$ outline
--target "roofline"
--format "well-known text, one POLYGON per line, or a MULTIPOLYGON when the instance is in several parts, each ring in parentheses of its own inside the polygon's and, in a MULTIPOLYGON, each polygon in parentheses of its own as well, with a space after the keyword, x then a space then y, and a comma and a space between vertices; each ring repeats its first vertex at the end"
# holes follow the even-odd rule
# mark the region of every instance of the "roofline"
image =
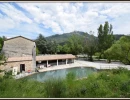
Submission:
POLYGON ((20 60, 18 61, 6 61, 6 63, 17 62, 29 61, 33 61, 31 60, 20 60))
POLYGON ((6 41, 19 37, 20 37, 24 38, 33 42, 35 42, 35 41, 22 36, 15 36, 17 37, 13 37, 5 40, 6 41))
POLYGON ((75 57, 70 57, 72 58, 62 58, 56 59, 58 58, 52 59, 45 59, 43 60, 39 59, 41 60, 36 59, 36 61, 48 61, 46 60, 50 61, 55 60, 60 60, 71 59, 75 59, 75 57))
MULTIPOLYGON (((47 61, 48 59, 48 61, 52 60, 56 60, 69 59, 75 59, 76 58, 73 54, 72 57, 60 58, 47 59, 37 59, 37 57, 38 57, 40 56, 36 56, 36 62, 37 61, 47 61)), ((32 61, 32 57, 30 60, 30 58, 28 59, 17 60, 9 61, 8 60, 5 62, 17 62, 28 61, 32 61)), ((8 57, 11 58, 15 58, 13 57, 8 57)), ((40 57, 44 57, 46 56, 42 56, 40 57)), ((23 57, 19 57, 17 58, 21 58, 23 57)), ((30 57, 32 56, 27 56, 30 57)))

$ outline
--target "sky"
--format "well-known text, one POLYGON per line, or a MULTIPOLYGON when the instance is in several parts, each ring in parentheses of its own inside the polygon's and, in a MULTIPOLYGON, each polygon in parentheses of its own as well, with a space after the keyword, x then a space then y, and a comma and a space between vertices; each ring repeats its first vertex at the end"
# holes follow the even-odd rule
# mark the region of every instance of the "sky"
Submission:
POLYGON ((37 38, 39 34, 41 34, 46 37, 49 36, 56 34, 60 34, 67 33, 75 31, 79 31, 88 32, 93 31, 95 36, 99 35, 97 30, 100 25, 105 23, 105 21, 108 21, 113 27, 113 33, 116 34, 126 34, 124 35, 130 34, 130 3, 95 3, 81 2, 77 2, 59 3, 61 2, 48 3, 42 2, 44 3, 29 3, 25 2, 25 3, 16 2, 12 2, 8 3, 8 2, 4 3, 0 2, 0 36, 5 36, 9 38, 21 35, 22 36, 27 37, 25 38, 35 39, 37 38))

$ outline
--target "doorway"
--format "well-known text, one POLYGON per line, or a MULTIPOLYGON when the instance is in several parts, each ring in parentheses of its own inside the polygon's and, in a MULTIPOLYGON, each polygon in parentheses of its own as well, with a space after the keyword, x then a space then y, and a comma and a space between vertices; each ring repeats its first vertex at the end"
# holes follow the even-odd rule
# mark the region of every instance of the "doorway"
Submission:
POLYGON ((20 72, 25 71, 25 64, 20 64, 20 72))

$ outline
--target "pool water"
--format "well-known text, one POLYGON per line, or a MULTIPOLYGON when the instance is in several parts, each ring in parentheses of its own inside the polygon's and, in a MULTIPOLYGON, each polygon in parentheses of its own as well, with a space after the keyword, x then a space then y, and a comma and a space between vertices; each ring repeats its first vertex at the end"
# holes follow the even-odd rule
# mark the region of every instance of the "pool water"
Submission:
POLYGON ((70 73, 70 72, 75 74, 76 75, 76 79, 87 77, 89 75, 95 72, 96 72, 98 71, 94 68, 86 67, 74 67, 76 68, 72 68, 62 69, 50 71, 42 72, 37 73, 30 76, 25 77, 30 80, 36 80, 41 82, 45 82, 43 81, 53 78, 65 78, 68 73, 70 73))

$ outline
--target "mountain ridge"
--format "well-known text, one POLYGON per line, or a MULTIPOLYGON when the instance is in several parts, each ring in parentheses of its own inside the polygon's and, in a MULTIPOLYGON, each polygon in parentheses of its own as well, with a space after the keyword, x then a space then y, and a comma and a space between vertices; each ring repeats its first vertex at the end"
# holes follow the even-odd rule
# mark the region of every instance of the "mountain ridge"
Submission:
MULTIPOLYGON (((77 31, 73 31, 69 33, 57 34, 46 37, 45 37, 47 41, 57 41, 55 42, 62 45, 66 43, 68 39, 71 35, 76 34, 80 36, 87 36, 89 39, 90 34, 86 33, 88 32, 77 31)), ((122 34, 113 34, 115 38, 115 40, 119 40, 121 36, 126 36, 122 34)), ((97 38, 96 35, 95 37, 97 38)))

